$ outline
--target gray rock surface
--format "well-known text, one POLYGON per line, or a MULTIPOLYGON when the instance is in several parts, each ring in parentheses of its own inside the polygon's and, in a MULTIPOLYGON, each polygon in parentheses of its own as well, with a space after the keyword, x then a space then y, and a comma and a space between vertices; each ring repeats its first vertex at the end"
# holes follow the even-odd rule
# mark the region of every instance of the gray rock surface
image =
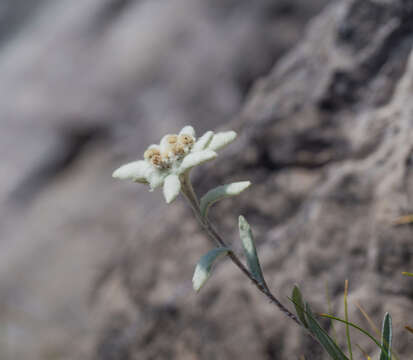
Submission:
POLYGON ((304 0, 287 1, 177 0, 170 1, 138 0, 27 1, 9 0, 0 4, 0 158, 2 174, 0 194, 0 359, 27 359, 136 358, 169 358, 163 353, 175 345, 173 352, 195 351, 199 354, 214 350, 202 350, 206 337, 196 337, 179 317, 182 327, 175 327, 175 315, 183 296, 190 301, 185 321, 193 316, 199 328, 215 337, 219 328, 213 320, 199 317, 195 297, 190 297, 189 281, 193 263, 206 246, 191 219, 185 225, 200 239, 193 243, 190 239, 173 242, 177 256, 166 261, 164 270, 160 268, 155 252, 166 255, 165 240, 150 241, 156 232, 164 234, 165 228, 172 228, 175 213, 189 215, 177 204, 177 210, 165 206, 159 193, 149 194, 145 188, 114 181, 110 176, 114 168, 137 157, 149 143, 157 141, 163 133, 175 131, 184 124, 193 123, 199 131, 220 126, 238 114, 248 92, 257 77, 266 74, 277 59, 299 39, 309 18, 320 10, 327 0, 308 1, 304 0), (196 346, 195 350, 184 341, 162 336, 164 331, 174 332, 184 328, 196 346), (141 243, 140 255, 124 261, 124 253, 130 253, 134 243, 141 243), (148 304, 149 310, 141 310, 133 294, 139 290, 142 304, 148 304), (182 251, 192 244, 192 255, 182 260, 182 251), (130 266, 128 286, 125 291, 125 269, 130 266), (150 344, 151 333, 160 345, 150 344))
MULTIPOLYGON (((384 312, 392 312, 394 327, 394 346, 401 359, 407 359, 413 351, 413 340, 403 326, 413 322, 412 280, 402 276, 401 272, 413 268, 413 247, 411 226, 394 226, 393 220, 412 211, 412 194, 413 114, 412 1, 354 1, 334 3, 314 20, 299 45, 279 62, 268 76, 258 81, 249 95, 243 110, 228 127, 236 128, 243 136, 227 153, 196 176, 196 187, 200 193, 217 184, 235 179, 251 179, 255 185, 243 196, 217 205, 210 213, 221 231, 239 252, 236 226, 238 213, 243 213, 254 228, 267 281, 285 304, 294 284, 298 283, 317 312, 327 311, 326 286, 329 291, 334 314, 343 315, 343 291, 345 278, 350 281, 350 319, 370 330, 369 325, 355 305, 360 303, 379 328, 384 312)), ((166 208, 159 217, 151 217, 154 227, 143 226, 127 248, 126 255, 114 263, 101 291, 112 286, 122 286, 131 304, 109 317, 98 342, 96 357, 106 359, 126 358, 219 359, 290 359, 302 356, 312 359, 326 358, 317 345, 262 297, 228 261, 216 268, 214 277, 198 296, 189 289, 192 269, 199 256, 210 247, 194 221, 188 220, 191 212, 179 203, 166 208)), ((376 359, 378 351, 369 339, 352 332, 352 340, 376 359)), ((344 329, 336 324, 336 330, 345 347, 344 329)), ((355 348, 356 359, 363 355, 355 348)))
MULTIPOLYGON (((401 359, 408 359, 413 350, 412 336, 402 327, 413 324, 412 279, 401 276, 401 271, 413 271, 413 243, 410 225, 394 226, 393 219, 413 211, 413 115, 412 0, 355 0, 333 2, 304 29, 304 23, 328 1, 266 1, 199 0, 151 1, 114 0, 46 1, 32 2, 10 1, 0 9, 0 43, 0 157, 2 173, 0 196, 0 359, 27 359, 267 359, 325 359, 320 347, 253 288, 229 262, 219 263, 212 279, 198 295, 190 289, 193 266, 204 252, 211 248, 182 199, 166 207, 160 192, 148 193, 145 186, 116 182, 109 176, 114 168, 139 156, 150 143, 158 141, 163 133, 177 131, 184 123, 194 124, 199 133, 210 128, 236 129, 241 137, 216 160, 193 173, 197 192, 201 193, 226 181, 250 179, 254 184, 244 195, 215 205, 210 217, 237 252, 241 252, 236 226, 238 214, 243 214, 253 227, 268 284, 285 304, 295 282, 318 313, 327 309, 325 288, 327 284, 334 313, 343 316, 343 280, 350 279, 350 319, 368 329, 369 325, 354 304, 360 303, 378 326, 386 310, 393 315, 395 348, 401 359), (294 49, 280 57, 299 40, 294 49)), ((352 331, 352 339, 372 356, 378 355, 369 340, 352 331)), ((344 329, 337 324, 338 336, 344 340, 344 329)))

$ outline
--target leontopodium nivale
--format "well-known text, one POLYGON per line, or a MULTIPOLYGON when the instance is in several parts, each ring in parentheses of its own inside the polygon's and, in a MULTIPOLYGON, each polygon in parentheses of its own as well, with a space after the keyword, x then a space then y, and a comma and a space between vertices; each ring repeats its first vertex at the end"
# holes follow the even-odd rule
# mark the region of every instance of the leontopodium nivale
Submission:
POLYGON ((159 145, 157 144, 150 145, 144 153, 144 159, 128 163, 115 170, 112 176, 115 178, 132 180, 133 181, 150 185, 150 191, 163 185, 163 193, 167 203, 171 203, 179 194, 184 176, 195 166, 216 158, 217 154, 216 151, 224 147, 236 139, 237 134, 233 131, 215 133, 212 131, 208 131, 196 140, 195 129, 191 126, 186 126, 177 134, 169 134, 164 136, 161 140, 159 145))
MULTIPOLYGON (((126 179, 149 185, 151 191, 158 187, 163 186, 163 193, 167 203, 171 203, 181 191, 185 196, 202 228, 216 246, 201 257, 195 268, 192 280, 194 290, 198 292, 211 276, 215 263, 226 255, 256 287, 260 291, 287 316, 310 333, 334 359, 349 360, 337 344, 321 327, 313 315, 309 304, 304 302, 299 288, 295 285, 291 299, 297 312, 297 316, 283 305, 271 291, 266 283, 260 263, 251 228, 244 216, 239 216, 238 228, 246 261, 246 266, 212 225, 208 216, 211 206, 220 200, 238 195, 252 184, 248 181, 240 181, 218 186, 208 191, 199 200, 189 179, 189 172, 195 166, 218 157, 216 151, 231 143, 237 136, 234 131, 215 133, 209 130, 197 140, 193 127, 187 125, 177 134, 164 135, 159 144, 150 145, 144 153, 143 159, 126 164, 114 171, 113 178, 126 179)), ((391 359, 391 347, 392 333, 390 316, 387 312, 383 323, 382 344, 376 343, 382 349, 380 359, 391 359)), ((351 355, 351 345, 349 349, 351 355)))

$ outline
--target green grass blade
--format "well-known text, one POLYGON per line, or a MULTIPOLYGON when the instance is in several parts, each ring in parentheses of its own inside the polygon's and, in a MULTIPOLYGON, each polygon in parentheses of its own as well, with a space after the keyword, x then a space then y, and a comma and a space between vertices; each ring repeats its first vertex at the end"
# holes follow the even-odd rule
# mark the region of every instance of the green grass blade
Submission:
POLYGON ((314 334, 322 346, 334 360, 349 360, 347 357, 338 346, 334 341, 328 334, 318 323, 315 319, 308 304, 306 304, 306 314, 309 327, 310 331, 314 334))
POLYGON ((403 275, 413 277, 413 273, 407 272, 402 272, 403 275))
POLYGON ((303 325, 308 329, 308 325, 305 316, 304 308, 305 308, 301 292, 299 289, 297 285, 295 285, 292 292, 292 296, 291 300, 293 303, 295 307, 297 315, 303 325))
POLYGON ((383 320, 382 333, 382 350, 380 356, 380 360, 391 360, 391 355, 392 333, 392 324, 391 317, 389 313, 386 313, 383 320))
POLYGON ((367 336, 373 341, 374 341, 377 346, 382 349, 382 347, 379 341, 378 341, 370 334, 365 330, 354 324, 355 323, 348 322, 340 318, 327 314, 320 314, 320 316, 335 320, 341 322, 350 326, 356 329, 362 333, 367 336))
POLYGON ((348 281, 346 278, 345 282, 344 297, 344 309, 346 324, 345 323, 346 329, 346 336, 350 360, 353 360, 352 348, 350 336, 350 328, 348 324, 349 320, 348 315, 348 304, 347 300, 348 296, 348 281))

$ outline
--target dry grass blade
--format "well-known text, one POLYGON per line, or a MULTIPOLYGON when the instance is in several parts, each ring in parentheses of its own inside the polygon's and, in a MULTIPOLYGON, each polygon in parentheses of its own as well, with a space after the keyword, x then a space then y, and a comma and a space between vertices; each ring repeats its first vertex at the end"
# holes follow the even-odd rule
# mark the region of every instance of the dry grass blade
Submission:
POLYGON ((413 223, 413 214, 408 214, 410 215, 406 215, 399 217, 392 221, 392 224, 395 226, 400 225, 404 225, 413 223))
MULTIPOLYGON (((332 307, 330 298, 329 293, 328 281, 326 279, 325 284, 326 296, 328 313, 331 315, 333 315, 332 307)), ((334 325, 334 321, 331 319, 332 336, 336 343, 337 343, 337 335, 336 330, 334 325)))
POLYGON ((348 347, 349 355, 351 360, 353 360, 352 348, 350 336, 350 328, 348 324, 349 320, 348 315, 348 300, 347 302, 348 296, 348 281, 346 278, 345 282, 344 295, 344 305, 345 319, 347 323, 345 325, 346 335, 348 347))
POLYGON ((363 348, 358 344, 356 344, 356 346, 360 351, 363 355, 364 357, 365 355, 366 360, 371 360, 371 358, 363 348))
POLYGON ((412 333, 413 333, 413 328, 409 326, 406 325, 405 328, 406 330, 412 333))

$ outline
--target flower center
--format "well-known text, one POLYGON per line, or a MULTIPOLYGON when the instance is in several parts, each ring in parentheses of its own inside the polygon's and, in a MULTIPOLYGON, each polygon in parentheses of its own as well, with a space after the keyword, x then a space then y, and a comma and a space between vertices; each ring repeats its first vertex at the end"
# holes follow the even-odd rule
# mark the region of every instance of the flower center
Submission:
POLYGON ((184 134, 178 135, 174 134, 170 135, 166 138, 166 147, 161 145, 162 154, 157 145, 156 147, 152 146, 145 151, 144 156, 145 160, 149 161, 152 165, 158 168, 164 169, 169 168, 177 161, 181 160, 185 155, 189 153, 192 147, 196 140, 190 135, 184 134))

